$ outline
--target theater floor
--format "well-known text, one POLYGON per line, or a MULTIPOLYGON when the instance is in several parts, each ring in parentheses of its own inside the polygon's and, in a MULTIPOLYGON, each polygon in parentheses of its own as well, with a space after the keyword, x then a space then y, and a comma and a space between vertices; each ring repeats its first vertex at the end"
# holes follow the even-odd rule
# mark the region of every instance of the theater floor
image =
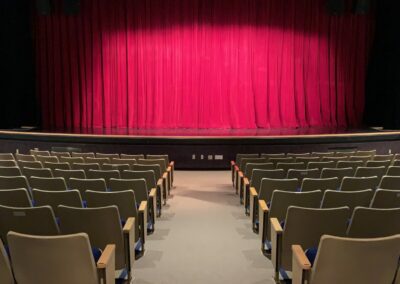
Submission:
POLYGON ((176 171, 175 187, 161 218, 156 222, 156 232, 147 239, 145 256, 135 263, 135 279, 132 283, 148 284, 171 283, 206 283, 210 284, 215 283, 247 283, 251 284, 274 283, 272 278, 273 270, 271 262, 261 254, 259 237, 252 232, 249 218, 245 216, 243 207, 239 206, 238 199, 230 183, 230 171, 176 171))

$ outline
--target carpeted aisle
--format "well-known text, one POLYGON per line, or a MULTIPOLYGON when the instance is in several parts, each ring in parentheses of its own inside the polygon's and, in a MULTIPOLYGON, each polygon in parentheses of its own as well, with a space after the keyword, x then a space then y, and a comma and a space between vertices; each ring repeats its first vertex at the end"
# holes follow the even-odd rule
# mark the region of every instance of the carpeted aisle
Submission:
POLYGON ((170 284, 221 283, 256 284, 267 283, 274 283, 272 277, 273 271, 271 262, 261 254, 259 237, 252 232, 249 218, 245 216, 243 206, 239 206, 238 199, 230 183, 230 171, 176 171, 175 188, 170 194, 174 195, 168 200, 168 207, 164 208, 163 215, 156 223, 156 232, 147 239, 145 257, 135 262, 135 279, 132 283, 151 284, 166 283, 170 284))

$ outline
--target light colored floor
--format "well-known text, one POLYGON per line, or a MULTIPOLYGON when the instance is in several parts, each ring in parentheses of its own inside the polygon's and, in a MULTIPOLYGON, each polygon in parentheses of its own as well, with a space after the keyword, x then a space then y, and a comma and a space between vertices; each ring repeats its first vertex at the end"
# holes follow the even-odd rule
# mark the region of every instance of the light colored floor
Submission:
POLYGON ((260 242, 258 236, 251 231, 250 220, 244 214, 243 206, 239 206, 238 198, 235 194, 231 184, 229 171, 175 171, 175 187, 161 218, 156 221, 156 232, 147 239, 145 256, 136 262, 134 271, 135 279, 132 283, 147 284, 166 283, 170 284, 223 283, 234 283, 265 284, 274 283, 272 278, 273 272, 271 263, 260 251, 260 242))

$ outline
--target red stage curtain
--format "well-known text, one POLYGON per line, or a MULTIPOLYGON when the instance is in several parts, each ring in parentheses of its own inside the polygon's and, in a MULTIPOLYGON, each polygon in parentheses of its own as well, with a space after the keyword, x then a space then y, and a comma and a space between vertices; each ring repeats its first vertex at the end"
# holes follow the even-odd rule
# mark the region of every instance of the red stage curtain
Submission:
POLYGON ((373 24, 370 16, 356 15, 348 12, 337 17, 327 14, 324 0, 111 0, 81 0, 81 12, 77 15, 63 15, 61 0, 55 0, 55 12, 49 16, 35 16, 38 87, 44 127, 89 127, 170 128, 267 128, 320 126, 331 127, 353 127, 361 125, 363 115, 365 75, 373 24))

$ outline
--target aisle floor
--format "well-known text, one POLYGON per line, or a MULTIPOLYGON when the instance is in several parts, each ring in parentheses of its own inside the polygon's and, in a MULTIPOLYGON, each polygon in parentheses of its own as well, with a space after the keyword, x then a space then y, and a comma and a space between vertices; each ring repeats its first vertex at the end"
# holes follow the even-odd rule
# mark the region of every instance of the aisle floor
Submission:
POLYGON ((272 284, 273 267, 270 261, 261 254, 260 247, 260 241, 258 236, 252 232, 249 217, 245 217, 243 206, 240 206, 231 184, 229 171, 175 171, 175 185, 167 206, 163 208, 163 216, 157 220, 155 233, 147 238, 145 257, 135 262, 135 279, 132 283, 149 284, 169 283, 167 284, 227 283, 272 284))

